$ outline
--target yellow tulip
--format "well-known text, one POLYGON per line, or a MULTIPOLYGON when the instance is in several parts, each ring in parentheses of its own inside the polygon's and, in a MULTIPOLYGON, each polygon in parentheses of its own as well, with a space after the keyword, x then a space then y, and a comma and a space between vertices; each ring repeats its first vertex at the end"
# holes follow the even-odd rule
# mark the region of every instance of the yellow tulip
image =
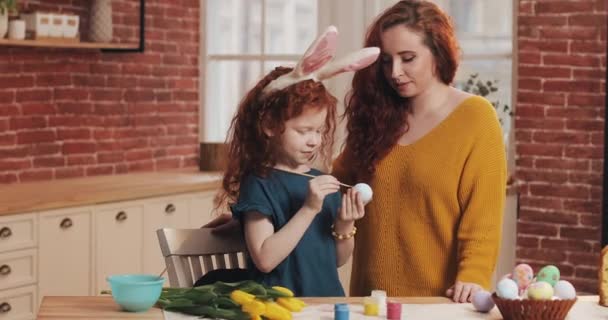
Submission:
POLYGON ((296 298, 277 298, 276 300, 278 304, 282 306, 290 311, 295 312, 300 312, 305 305, 302 301, 296 298))
POLYGON ((275 302, 270 302, 270 301, 265 303, 266 307, 265 311, 262 315, 267 318, 271 320, 291 320, 292 316, 289 310, 286 309, 280 305, 275 302))
POLYGON ((254 300, 255 296, 241 290, 235 290, 231 292, 230 297, 233 301, 240 305, 243 305, 250 301, 254 300))
POLYGON ((284 287, 278 286, 273 286, 272 289, 274 289, 287 295, 290 297, 293 297, 294 295, 294 293, 289 289, 284 287))
POLYGON ((254 299, 254 300, 249 301, 242 305, 242 311, 246 312, 247 313, 251 316, 257 316, 261 315, 265 312, 266 308, 265 304, 262 302, 258 300, 254 299))

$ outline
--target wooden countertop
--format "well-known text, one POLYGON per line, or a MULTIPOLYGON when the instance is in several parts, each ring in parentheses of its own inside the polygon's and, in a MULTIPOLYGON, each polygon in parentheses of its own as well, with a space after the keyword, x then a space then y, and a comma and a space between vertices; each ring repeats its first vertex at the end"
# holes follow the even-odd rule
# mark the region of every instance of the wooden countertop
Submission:
MULTIPOLYGON (((54 180, 39 182, 12 184, 0 186, 0 216, 13 214, 47 210, 120 201, 133 200, 151 197, 217 189, 221 186, 221 172, 201 172, 195 168, 182 170, 141 173, 133 173, 116 175, 54 180)), ((508 195, 516 194, 516 184, 511 184, 507 189, 508 195)))
MULTIPOLYGON (((81 319, 93 320, 112 319, 116 320, 129 319, 163 320, 164 316, 161 310, 157 308, 152 308, 145 312, 135 313, 121 311, 120 307, 114 302, 111 296, 44 296, 37 319, 41 320, 58 319, 81 319)), ((608 309, 597 304, 599 297, 595 296, 579 296, 578 301, 570 312, 570 319, 605 319, 608 309), (580 317, 583 313, 586 317, 580 317)), ((439 305, 454 304, 446 297, 423 297, 395 298, 391 297, 390 301, 396 301, 406 304, 434 304, 439 305)), ((340 298, 303 298, 309 305, 318 304, 353 303, 361 304, 362 298, 358 297, 340 298)), ((485 314, 475 313, 475 319, 502 319, 495 307, 491 314, 485 314)), ((423 319, 438 319, 432 315, 434 310, 432 307, 428 309, 429 315, 423 319)))
MULTIPOLYGON (((44 296, 37 319, 87 319, 91 320, 112 319, 155 319, 160 320, 164 319, 161 309, 156 308, 152 308, 145 312, 139 313, 133 313, 121 311, 120 307, 114 302, 111 296, 76 296, 72 297, 62 296, 44 296)), ((410 298, 391 298, 392 301, 399 301, 403 303, 428 304, 447 303, 453 303, 448 298, 442 297, 414 297, 410 298)), ((362 298, 353 297, 351 298, 302 298, 306 303, 311 304, 361 303, 362 298)))
POLYGON ((0 186, 0 216, 18 213, 26 213, 45 210, 112 202, 183 193, 212 190, 220 187, 221 174, 217 172, 201 172, 194 168, 185 170, 142 173, 133 173, 118 175, 90 177, 15 184, 0 186))

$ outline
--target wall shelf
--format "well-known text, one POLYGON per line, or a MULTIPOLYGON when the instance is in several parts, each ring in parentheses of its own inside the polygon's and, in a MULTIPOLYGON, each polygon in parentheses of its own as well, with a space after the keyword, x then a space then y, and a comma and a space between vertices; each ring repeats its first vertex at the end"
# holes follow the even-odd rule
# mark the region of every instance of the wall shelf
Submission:
POLYGON ((33 47, 56 48, 96 49, 106 52, 126 53, 127 52, 144 52, 145 48, 145 0, 139 0, 139 42, 131 44, 117 43, 106 43, 82 42, 71 40, 54 39, 50 40, 42 39, 31 40, 33 39, 18 40, 6 39, 0 38, 0 46, 33 47))
POLYGON ((64 41, 60 40, 22 40, 0 39, 0 45, 5 46, 30 47, 62 48, 70 48, 93 49, 138 49, 140 44, 129 44, 107 43, 82 42, 67 40, 64 41))

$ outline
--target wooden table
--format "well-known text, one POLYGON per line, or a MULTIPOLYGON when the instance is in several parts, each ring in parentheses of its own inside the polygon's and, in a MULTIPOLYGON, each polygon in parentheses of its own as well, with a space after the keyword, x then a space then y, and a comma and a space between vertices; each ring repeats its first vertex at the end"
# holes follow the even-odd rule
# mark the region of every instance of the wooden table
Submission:
MULTIPOLYGON (((147 319, 162 320, 164 319, 161 309, 153 308, 143 313, 133 313, 121 311, 120 307, 114 302, 110 296, 85 296, 71 297, 47 296, 43 298, 37 319, 83 319, 94 320, 111 319, 115 320, 126 319, 147 319)), ((404 303, 426 304, 451 303, 450 299, 443 297, 414 297, 410 298, 392 298, 390 299, 404 303)), ((306 298, 302 299, 309 304, 321 303, 325 304, 344 303, 361 303, 363 298, 306 298)))
MULTIPOLYGON (((48 296, 43 298, 37 319, 83 319, 94 320, 111 319, 115 320, 130 319, 147 319, 162 320, 164 319, 162 311, 157 308, 152 308, 146 312, 142 313, 133 313, 121 311, 120 307, 112 300, 111 296, 86 296, 70 297, 48 296)), ((448 304, 453 303, 448 298, 442 297, 412 297, 408 298, 389 298, 392 300, 407 304, 448 304)), ((362 303, 362 298, 303 298, 309 304, 362 303)), ((592 296, 578 296, 579 302, 585 301, 590 305, 597 305, 598 295, 592 296)), ((608 308, 599 307, 601 316, 592 319, 608 319, 608 308)))

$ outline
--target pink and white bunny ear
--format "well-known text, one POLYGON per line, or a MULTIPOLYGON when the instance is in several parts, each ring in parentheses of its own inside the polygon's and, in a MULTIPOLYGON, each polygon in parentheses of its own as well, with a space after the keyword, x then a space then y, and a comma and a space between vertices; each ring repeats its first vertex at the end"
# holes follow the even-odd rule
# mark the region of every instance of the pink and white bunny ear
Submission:
POLYGON ((379 47, 367 47, 354 52, 334 61, 331 61, 335 56, 337 37, 338 33, 336 27, 330 25, 323 34, 316 39, 307 50, 294 69, 290 72, 270 82, 263 90, 264 93, 280 90, 298 82, 311 79, 317 81, 321 81, 332 77, 340 73, 360 70, 370 65, 378 58, 380 51, 379 47))
POLYGON ((336 26, 329 26, 324 33, 315 40, 309 47, 294 69, 296 75, 301 76, 307 75, 319 69, 334 57, 337 45, 337 40, 338 32, 336 26))
POLYGON ((336 49, 338 32, 336 26, 329 26, 309 47, 292 71, 274 80, 265 87, 263 91, 266 93, 276 90, 280 90, 291 85, 304 80, 312 79, 312 73, 321 68, 334 57, 336 49))
POLYGON ((340 73, 357 71, 370 65, 377 60, 381 50, 377 47, 367 47, 351 53, 339 59, 333 61, 327 64, 320 70, 315 73, 315 78, 320 81, 330 78, 340 73))

